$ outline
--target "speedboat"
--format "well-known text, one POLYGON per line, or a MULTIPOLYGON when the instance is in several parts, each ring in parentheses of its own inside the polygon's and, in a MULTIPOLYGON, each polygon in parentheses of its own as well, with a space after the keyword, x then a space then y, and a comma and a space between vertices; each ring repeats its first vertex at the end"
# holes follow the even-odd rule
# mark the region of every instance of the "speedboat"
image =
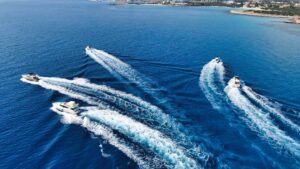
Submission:
POLYGON ((216 63, 219 63, 220 62, 220 58, 218 57, 217 57, 213 59, 216 63))
POLYGON ((88 46, 87 45, 85 49, 86 51, 92 49, 88 46))
POLYGON ((232 80, 233 80, 233 86, 237 88, 238 88, 242 85, 241 84, 239 76, 234 76, 232 80))
POLYGON ((86 55, 88 55, 92 54, 92 48, 90 46, 86 46, 85 51, 86 55))
POLYGON ((79 104, 74 101, 69 101, 69 102, 53 103, 53 107, 52 108, 58 111, 63 113, 76 114, 80 113, 79 106, 79 104))
POLYGON ((36 74, 32 73, 27 73, 29 74, 22 75, 22 79, 23 78, 29 81, 38 82, 40 80, 38 76, 36 74))

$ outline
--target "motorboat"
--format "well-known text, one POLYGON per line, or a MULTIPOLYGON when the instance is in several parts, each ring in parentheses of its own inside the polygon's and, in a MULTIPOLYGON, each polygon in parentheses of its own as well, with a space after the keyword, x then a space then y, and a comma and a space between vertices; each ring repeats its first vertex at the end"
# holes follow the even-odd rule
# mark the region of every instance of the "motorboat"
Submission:
POLYGON ((63 102, 57 103, 53 103, 53 108, 58 111, 63 113, 76 114, 80 113, 79 106, 79 104, 74 101, 71 101, 67 102, 63 102))
POLYGON ((91 50, 90 46, 86 46, 85 50, 87 50, 85 51, 91 50))
POLYGON ((218 57, 217 57, 213 59, 216 63, 219 63, 220 62, 220 58, 218 57))
POLYGON ((240 78, 239 76, 234 76, 232 80, 233 80, 233 84, 235 88, 236 86, 238 89, 241 85, 240 78))
POLYGON ((31 73, 27 73, 29 74, 22 75, 22 79, 23 78, 29 81, 38 82, 40 80, 38 76, 36 75, 38 74, 31 73))
POLYGON ((92 53, 92 48, 90 46, 86 46, 85 51, 86 55, 88 55, 88 56, 92 54, 93 52, 92 53))

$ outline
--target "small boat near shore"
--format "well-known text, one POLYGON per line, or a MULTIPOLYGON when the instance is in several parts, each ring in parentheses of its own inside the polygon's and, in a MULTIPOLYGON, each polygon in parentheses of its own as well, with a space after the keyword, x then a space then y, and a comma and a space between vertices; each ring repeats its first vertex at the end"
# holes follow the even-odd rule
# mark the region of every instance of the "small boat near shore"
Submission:
POLYGON ((300 17, 298 18, 293 18, 286 21, 284 22, 287 23, 296 24, 300 24, 300 17))

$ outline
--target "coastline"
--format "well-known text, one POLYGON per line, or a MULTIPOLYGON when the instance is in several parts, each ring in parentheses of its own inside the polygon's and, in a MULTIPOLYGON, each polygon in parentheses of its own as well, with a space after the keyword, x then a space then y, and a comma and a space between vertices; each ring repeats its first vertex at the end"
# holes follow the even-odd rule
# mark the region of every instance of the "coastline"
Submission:
POLYGON ((281 15, 267 14, 261 13, 257 13, 253 11, 245 10, 230 10, 231 15, 232 14, 241 15, 253 16, 262 17, 266 17, 283 18, 288 20, 284 21, 285 23, 300 24, 300 16, 291 16, 281 15))
POLYGON ((284 22, 287 23, 296 24, 300 24, 300 18, 294 18, 290 19, 284 22))
POLYGON ((194 7, 203 8, 207 7, 216 8, 231 8, 231 9, 234 7, 222 6, 203 6, 205 5, 199 6, 201 5, 197 6, 190 5, 174 4, 158 4, 160 3, 156 4, 139 4, 129 3, 125 5, 137 5, 152 6, 159 6, 157 7, 161 6, 165 6, 176 7, 194 7))
MULTIPOLYGON (((142 3, 137 2, 133 2, 117 1, 118 2, 108 3, 111 5, 137 5, 154 6, 174 6, 193 7, 212 7, 229 8, 237 8, 241 6, 230 5, 223 3, 214 3, 200 4, 193 4, 185 2, 169 3, 146 3, 140 2, 142 3)), ((99 2, 99 0, 90 0, 88 1, 95 2, 99 2)))
MULTIPOLYGON (((298 15, 293 16, 283 15, 272 14, 255 12, 256 11, 260 11, 260 10, 264 11, 260 8, 248 8, 232 7, 224 5, 193 5, 186 3, 175 3, 171 4, 157 3, 129 3, 123 2, 125 3, 113 3, 109 5, 136 5, 153 6, 162 7, 162 6, 181 7, 205 7, 224 8, 237 8, 229 11, 232 14, 239 15, 243 15, 261 17, 265 17, 282 18, 287 20, 283 21, 285 23, 296 24, 300 24, 300 16, 298 15)), ((98 0, 88 0, 91 2, 101 2, 98 0)))
POLYGON ((269 17, 284 18, 292 18, 292 16, 279 15, 267 14, 260 13, 256 13, 252 11, 244 10, 230 10, 231 15, 232 14, 243 15, 253 16, 264 17, 269 17))

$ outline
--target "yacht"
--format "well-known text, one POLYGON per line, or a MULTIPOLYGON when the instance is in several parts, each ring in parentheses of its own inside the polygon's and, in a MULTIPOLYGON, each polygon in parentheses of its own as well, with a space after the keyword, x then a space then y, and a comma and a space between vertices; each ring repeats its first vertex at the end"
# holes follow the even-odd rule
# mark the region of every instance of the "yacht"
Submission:
POLYGON ((22 79, 23 78, 29 81, 38 82, 40 80, 38 76, 36 74, 32 73, 27 73, 29 74, 22 75, 22 79))
POLYGON ((220 62, 220 58, 218 57, 217 57, 213 59, 216 63, 219 63, 220 62))
POLYGON ((69 102, 53 103, 53 108, 58 111, 60 112, 72 114, 76 114, 80 113, 79 106, 79 104, 74 101, 69 101, 69 102))
POLYGON ((234 87, 235 87, 239 88, 241 85, 239 76, 235 76, 233 77, 233 81, 234 85, 233 83, 234 87))
POLYGON ((86 51, 92 49, 88 46, 87 45, 85 49, 86 51))

